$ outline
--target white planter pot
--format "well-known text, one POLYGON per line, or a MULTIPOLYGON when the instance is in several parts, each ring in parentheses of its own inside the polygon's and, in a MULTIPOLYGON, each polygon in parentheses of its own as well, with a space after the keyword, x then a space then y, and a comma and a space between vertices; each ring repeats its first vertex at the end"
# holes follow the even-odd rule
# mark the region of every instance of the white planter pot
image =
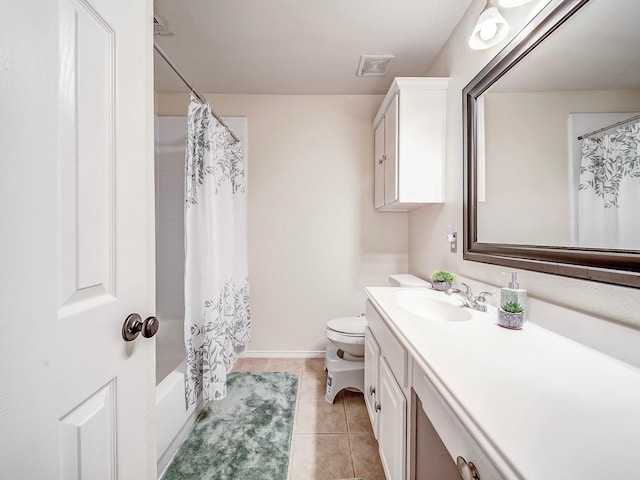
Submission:
POLYGON ((449 282, 441 281, 432 281, 432 284, 433 288, 439 291, 447 291, 453 285, 449 282))
POLYGON ((524 324, 524 313, 513 313, 507 312, 499 308, 498 311, 498 324, 503 327, 511 329, 522 329, 524 324))

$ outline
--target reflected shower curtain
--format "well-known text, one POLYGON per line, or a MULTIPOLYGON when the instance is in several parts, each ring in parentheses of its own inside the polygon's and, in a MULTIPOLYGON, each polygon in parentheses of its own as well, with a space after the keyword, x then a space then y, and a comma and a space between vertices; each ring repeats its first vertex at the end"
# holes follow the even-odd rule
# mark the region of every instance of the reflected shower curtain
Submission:
POLYGON ((227 372, 235 362, 237 349, 250 341, 250 316, 246 245, 246 198, 244 158, 241 145, 231 135, 227 128, 214 117, 208 104, 204 104, 192 95, 190 100, 188 116, 185 188, 185 323, 186 372, 185 393, 187 408, 202 394, 206 401, 225 398, 227 372))
POLYGON ((587 138, 583 139, 578 200, 578 241, 580 246, 589 247, 639 250, 640 244, 640 121, 616 129, 613 133, 598 137, 587 138))

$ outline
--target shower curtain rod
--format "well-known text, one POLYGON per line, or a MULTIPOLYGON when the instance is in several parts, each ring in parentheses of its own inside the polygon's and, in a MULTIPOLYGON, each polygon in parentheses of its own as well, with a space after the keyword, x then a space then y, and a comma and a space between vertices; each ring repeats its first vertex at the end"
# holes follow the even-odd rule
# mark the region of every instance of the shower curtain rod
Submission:
MULTIPOLYGON (((154 40, 154 49, 167 64, 177 75, 189 89, 193 95, 197 97, 204 105, 209 103, 197 92, 193 86, 184 76, 180 71, 158 45, 154 40)), ((215 113, 209 104, 210 109, 212 114, 228 131, 232 137, 236 142, 239 142, 239 139, 223 121, 220 116, 215 113)))
POLYGON ((640 119, 640 115, 637 115, 627 119, 599 129, 583 135, 577 137, 578 141, 584 139, 605 131, 615 127, 623 125, 634 121, 640 119))

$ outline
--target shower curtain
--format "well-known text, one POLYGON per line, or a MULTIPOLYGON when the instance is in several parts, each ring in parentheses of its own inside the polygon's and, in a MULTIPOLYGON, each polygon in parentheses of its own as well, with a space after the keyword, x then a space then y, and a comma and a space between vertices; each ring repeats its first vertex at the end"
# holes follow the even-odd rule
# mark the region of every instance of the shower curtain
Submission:
POLYGON ((585 247, 640 250, 640 121, 632 124, 617 128, 614 132, 600 137, 592 137, 583 139, 578 198, 578 244, 585 247))
POLYGON ((214 117, 208 104, 204 104, 192 95, 190 100, 188 114, 185 188, 185 329, 186 367, 185 394, 187 408, 203 395, 205 401, 225 398, 227 372, 235 362, 237 349, 250 341, 250 316, 246 245, 246 198, 244 158, 241 145, 231 135, 227 128, 214 117))

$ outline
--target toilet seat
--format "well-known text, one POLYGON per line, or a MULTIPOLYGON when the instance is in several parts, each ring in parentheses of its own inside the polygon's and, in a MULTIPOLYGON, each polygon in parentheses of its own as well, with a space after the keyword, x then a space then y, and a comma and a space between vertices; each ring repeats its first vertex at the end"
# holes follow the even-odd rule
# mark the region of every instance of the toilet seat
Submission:
POLYGON ((353 317, 342 317, 329 320, 326 325, 327 329, 342 335, 342 336, 355 337, 364 337, 365 328, 367 324, 366 316, 353 317))
MULTIPOLYGON (((343 350, 349 351, 349 348, 344 345, 348 345, 357 346, 364 345, 364 334, 360 335, 352 334, 347 334, 335 331, 331 329, 327 328, 325 332, 326 338, 331 341, 335 344, 339 346, 343 350)), ((358 352, 361 349, 357 349, 358 352)))

